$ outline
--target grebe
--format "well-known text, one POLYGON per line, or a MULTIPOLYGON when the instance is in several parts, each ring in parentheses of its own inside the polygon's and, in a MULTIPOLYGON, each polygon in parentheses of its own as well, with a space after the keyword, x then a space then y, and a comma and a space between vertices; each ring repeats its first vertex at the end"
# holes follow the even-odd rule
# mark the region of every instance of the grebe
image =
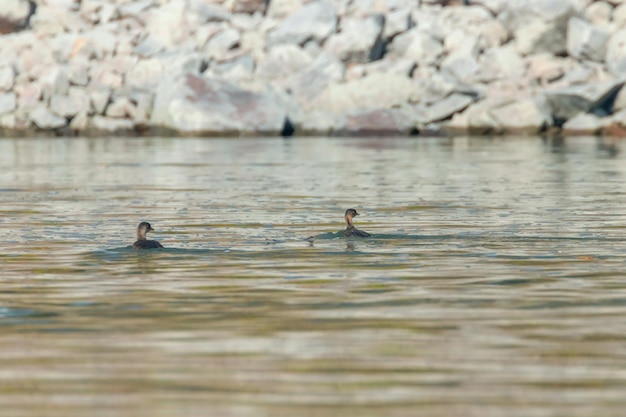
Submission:
POLYGON ((361 230, 355 228, 352 221, 354 216, 358 216, 360 214, 356 210, 351 208, 351 209, 346 210, 345 215, 345 220, 347 224, 347 228, 344 230, 343 235, 345 237, 355 236, 362 237, 371 237, 371 234, 361 230))
POLYGON ((147 240, 145 235, 149 232, 154 230, 148 222, 142 222, 138 225, 137 232, 137 241, 133 243, 133 248, 138 249, 147 249, 164 248, 158 241, 154 240, 147 240))

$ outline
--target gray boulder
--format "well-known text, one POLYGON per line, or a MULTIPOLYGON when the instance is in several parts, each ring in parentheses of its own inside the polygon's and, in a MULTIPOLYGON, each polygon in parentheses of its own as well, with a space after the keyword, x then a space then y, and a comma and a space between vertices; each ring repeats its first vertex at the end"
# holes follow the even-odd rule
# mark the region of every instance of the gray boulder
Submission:
POLYGON ((267 38, 267 45, 270 46, 286 43, 290 43, 302 45, 311 40, 321 43, 329 36, 336 31, 337 23, 337 16, 335 8, 331 2, 327 0, 316 0, 306 4, 298 9, 279 24, 277 28, 270 32, 267 38))
POLYGON ((356 62, 363 63, 377 60, 381 58, 384 52, 384 43, 382 38, 382 34, 385 21, 383 15, 374 15, 363 19, 353 18, 347 17, 342 19, 339 32, 331 36, 324 45, 325 49, 330 53, 336 56, 344 62, 356 62))
POLYGON ((610 115, 613 111, 613 104, 619 92, 622 88, 624 84, 624 79, 603 83, 578 85, 560 89, 549 90, 545 91, 545 95, 547 103, 553 117, 557 124, 561 123, 582 112, 594 113, 601 116, 610 115))
POLYGON ((624 76, 626 73, 626 29, 621 29, 614 33, 608 42, 606 54, 606 65, 613 74, 617 76, 624 76))
POLYGON ((401 109, 374 109, 372 110, 363 110, 348 113, 345 117, 345 123, 343 127, 347 133, 362 135, 408 135, 415 127, 413 122, 407 113, 401 109))
POLYGON ((453 93, 446 97, 442 100, 437 102, 432 105, 425 108, 425 115, 422 121, 424 123, 429 123, 441 121, 449 118, 456 113, 461 112, 471 104, 475 99, 465 94, 453 93))
POLYGON ((283 131, 288 123, 287 113, 277 102, 274 96, 266 93, 247 90, 224 80, 202 78, 191 74, 172 79, 164 78, 157 90, 151 120, 152 125, 177 131, 183 134, 229 134, 237 133, 278 135, 283 131))
POLYGON ((340 82, 344 79, 345 69, 344 65, 336 58, 326 53, 321 53, 311 64, 286 79, 283 85, 287 90, 291 92, 302 105, 309 103, 324 91, 329 85, 340 82))
POLYGON ((611 34, 577 17, 573 17, 569 19, 567 39, 567 50, 570 56, 583 60, 590 60, 600 62, 604 61, 606 53, 607 43, 611 34))
POLYGON ((13 88, 15 77, 14 71, 10 65, 0 67, 0 91, 9 91, 13 88))
POLYGON ((260 61, 256 70, 256 74, 261 80, 265 80, 275 82, 282 85, 289 77, 297 73, 307 67, 313 62, 313 58, 301 48, 292 44, 284 44, 272 47, 269 51, 260 61))
POLYGON ((15 109, 17 105, 16 96, 12 91, 8 93, 0 93, 0 115, 6 113, 11 112, 15 109))
POLYGON ((528 134, 535 134, 539 133, 552 125, 552 118, 550 113, 542 102, 541 98, 528 98, 519 100, 515 99, 503 104, 489 110, 490 115, 499 127, 499 130, 507 133, 528 134))
POLYGON ((79 112, 88 110, 90 105, 89 94, 84 89, 76 87, 71 87, 67 95, 62 95, 56 94, 51 97, 50 102, 50 110, 56 114, 63 117, 72 117, 78 114, 79 112))
POLYGON ((595 115, 583 112, 576 115, 563 124, 562 129, 564 134, 576 134, 593 135, 599 133, 605 125, 602 119, 595 115))
POLYGON ((29 116, 30 120, 39 128, 44 130, 57 129, 65 126, 67 123, 66 119, 57 115, 53 113, 47 108, 43 106, 38 106, 29 112, 29 116))

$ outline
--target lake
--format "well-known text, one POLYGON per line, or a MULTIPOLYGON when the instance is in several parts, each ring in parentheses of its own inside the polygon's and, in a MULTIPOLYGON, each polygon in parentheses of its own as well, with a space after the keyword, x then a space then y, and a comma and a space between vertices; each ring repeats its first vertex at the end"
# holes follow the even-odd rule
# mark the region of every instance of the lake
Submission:
POLYGON ((592 138, 260 138, 238 139, 165 138, 64 138, 0 139, 0 415, 15 417, 54 416, 440 416, 622 416, 626 407, 626 171, 626 143, 592 138), (148 236, 161 242, 166 249, 145 251, 132 250, 137 224, 148 220, 156 230, 148 236), (342 238, 345 209, 357 208, 356 226, 374 235, 370 238, 342 238))

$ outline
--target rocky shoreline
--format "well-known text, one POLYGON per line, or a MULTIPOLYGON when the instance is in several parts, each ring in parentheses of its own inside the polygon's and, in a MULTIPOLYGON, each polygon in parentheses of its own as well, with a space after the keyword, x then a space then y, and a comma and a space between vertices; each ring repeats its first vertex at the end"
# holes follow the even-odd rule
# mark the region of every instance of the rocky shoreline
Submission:
POLYGON ((0 136, 55 135, 276 135, 537 134, 592 134, 618 136, 626 134, 626 12, 626 0, 230 0, 3 0, 0 6, 0 136))

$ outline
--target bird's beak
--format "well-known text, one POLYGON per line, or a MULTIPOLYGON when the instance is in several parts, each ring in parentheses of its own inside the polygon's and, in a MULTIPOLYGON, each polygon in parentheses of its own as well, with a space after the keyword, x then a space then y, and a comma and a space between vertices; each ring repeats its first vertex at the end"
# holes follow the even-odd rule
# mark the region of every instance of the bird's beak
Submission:
POLYGON ((155 231, 155 229, 151 227, 150 228, 149 226, 148 231, 155 231))
POLYGON ((354 216, 358 216, 359 214, 360 213, 356 212, 355 211, 354 216))

